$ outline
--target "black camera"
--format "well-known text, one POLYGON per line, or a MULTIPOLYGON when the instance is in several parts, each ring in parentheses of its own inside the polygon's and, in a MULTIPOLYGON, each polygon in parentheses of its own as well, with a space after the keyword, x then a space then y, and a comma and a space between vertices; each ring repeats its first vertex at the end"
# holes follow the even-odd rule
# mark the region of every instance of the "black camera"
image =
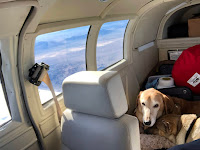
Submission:
POLYGON ((33 67, 29 69, 29 79, 30 83, 35 84, 33 85, 39 86, 41 83, 43 78, 46 74, 49 69, 49 65, 46 64, 42 62, 41 64, 36 63, 33 67))

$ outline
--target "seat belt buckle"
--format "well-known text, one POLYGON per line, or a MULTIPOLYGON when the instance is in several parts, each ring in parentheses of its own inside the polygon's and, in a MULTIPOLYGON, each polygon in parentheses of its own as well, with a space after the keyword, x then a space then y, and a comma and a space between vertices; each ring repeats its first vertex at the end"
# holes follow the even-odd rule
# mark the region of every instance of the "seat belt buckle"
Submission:
POLYGON ((33 67, 29 69, 29 79, 30 83, 35 84, 33 85, 39 86, 41 83, 44 77, 49 69, 49 65, 46 64, 42 62, 41 64, 36 63, 33 67))

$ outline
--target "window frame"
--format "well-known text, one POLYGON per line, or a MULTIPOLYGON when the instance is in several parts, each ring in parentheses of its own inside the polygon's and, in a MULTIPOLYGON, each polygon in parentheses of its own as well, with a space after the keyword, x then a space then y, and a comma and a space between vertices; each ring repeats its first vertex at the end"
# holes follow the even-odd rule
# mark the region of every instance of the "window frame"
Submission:
MULTIPOLYGON (((1 49, 5 49, 5 47, 7 51, 2 51, 0 48, 0 52, 1 58, 0 57, 1 64, 0 69, 2 81, 2 87, 5 93, 4 94, 10 114, 11 118, 12 119, 3 126, 0 127, 2 128, 6 128, 6 126, 12 126, 18 124, 23 124, 24 122, 25 115, 21 113, 20 114, 19 101, 21 101, 22 100, 20 96, 17 94, 20 94, 21 91, 19 87, 20 87, 18 80, 18 71, 14 64, 15 62, 16 61, 12 58, 16 55, 15 51, 17 50, 18 38, 19 37, 4 37, 6 38, 0 39, 4 41, 3 42, 4 47, 1 49), (13 54, 8 53, 13 50, 13 54), (12 103, 9 102, 12 100, 12 103), (3 75, 8 74, 5 76, 3 75)), ((25 107, 23 110, 24 111, 25 107)))
MULTIPOLYGON (((82 19, 71 20, 56 22, 45 24, 39 24, 35 32, 30 33, 26 34, 26 39, 27 41, 25 45, 26 48, 31 50, 29 59, 31 59, 30 64, 33 65, 35 61, 34 50, 34 46, 36 37, 39 35, 47 33, 52 32, 69 29, 79 27, 86 26, 90 25, 86 42, 86 53, 85 57, 86 63, 86 70, 89 71, 97 71, 96 58, 96 47, 99 31, 102 25, 107 22, 117 21, 124 20, 129 20, 126 27, 124 41, 126 37, 131 36, 131 33, 127 36, 126 32, 129 25, 132 20, 136 21, 137 15, 133 14, 127 14, 123 15, 119 15, 111 16, 113 17, 108 16, 104 18, 95 17, 82 19), (31 44, 31 46, 30 46, 26 44, 31 44), (95 57, 91 57, 92 55, 94 56, 95 54, 95 57), (94 42, 90 41, 94 40, 94 42)), ((129 39, 127 38, 126 47, 128 47, 128 49, 123 49, 123 59, 109 67, 105 69, 107 70, 114 71, 119 71, 125 67, 132 62, 132 57, 130 56, 131 52, 130 46, 132 46, 129 39)), ((33 88, 35 89, 30 89, 30 90, 37 95, 34 99, 38 99, 35 101, 39 101, 39 103, 37 102, 40 108, 40 111, 41 115, 46 114, 51 108, 53 104, 53 99, 50 100, 42 105, 40 101, 40 97, 38 100, 39 94, 38 89, 33 88)), ((62 93, 61 92, 57 97, 58 101, 63 109, 64 111, 65 107, 62 93)), ((134 23, 131 23, 129 30, 132 28, 134 23)), ((22 90, 28 91, 28 89, 24 89, 22 90)), ((125 43, 126 42, 123 42, 123 48, 125 43)), ((23 60, 27 58, 22 58, 23 60)), ((25 71, 26 67, 24 67, 25 71)))
MULTIPOLYGON (((30 138, 25 141, 28 142, 35 144, 37 142, 37 138, 34 132, 34 130, 28 116, 26 112, 27 111, 24 104, 19 78, 18 66, 16 66, 17 60, 15 59, 19 56, 17 55, 18 41, 18 36, 14 35, 13 36, 9 36, 1 37, 0 41, 1 41, 0 49, 1 57, 1 70, 3 77, 4 87, 7 94, 6 94, 9 105, 11 120, 6 123, 2 126, 0 128, 0 147, 4 148, 6 146, 14 144, 14 142, 19 141, 21 141, 21 137, 25 134, 30 137, 30 138)), ((23 147, 23 143, 22 145, 17 148, 22 147, 23 147)))

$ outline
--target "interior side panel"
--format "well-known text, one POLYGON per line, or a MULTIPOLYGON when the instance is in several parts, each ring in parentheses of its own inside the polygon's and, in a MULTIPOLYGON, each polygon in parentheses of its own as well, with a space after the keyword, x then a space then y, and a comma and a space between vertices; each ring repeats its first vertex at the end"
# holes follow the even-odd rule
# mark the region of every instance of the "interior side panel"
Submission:
POLYGON ((165 15, 166 12, 170 9, 183 2, 181 1, 175 1, 171 0, 173 1, 162 2, 156 1, 151 3, 153 5, 147 4, 144 9, 139 11, 138 14, 139 15, 137 20, 136 21, 135 26, 133 30, 133 41, 132 39, 133 45, 132 47, 133 51, 131 52, 132 58, 132 63, 125 68, 122 69, 121 73, 122 78, 129 105, 129 112, 133 110, 135 106, 135 101, 140 90, 145 80, 150 72, 156 65, 159 61, 159 52, 155 41, 157 36, 159 26, 161 21, 165 15), (141 51, 138 50, 138 48, 147 44, 151 42, 154 42, 154 45, 145 49, 141 51))
POLYGON ((134 108, 135 108, 135 104, 137 96, 140 90, 140 88, 136 75, 136 71, 133 67, 133 64, 131 64, 121 70, 120 73, 122 80, 124 88, 126 95, 129 108, 128 113, 132 113, 134 108))
POLYGON ((141 86, 145 79, 149 73, 158 62, 158 50, 155 46, 153 47, 152 47, 140 52, 138 51, 133 51, 133 68, 135 69, 136 75, 138 81, 140 86, 141 86))
POLYGON ((29 148, 28 146, 27 150, 37 150, 38 149, 39 150, 40 149, 37 143, 32 144, 29 148))
POLYGON ((132 63, 128 65, 124 68, 120 70, 120 73, 124 87, 125 93, 126 93, 127 101, 129 106, 129 110, 128 113, 132 113, 135 107, 136 101, 137 96, 143 83, 152 69, 155 67, 158 62, 158 50, 156 46, 154 46, 149 48, 148 48, 143 51, 140 52, 136 50, 132 51, 133 63, 132 63))
POLYGON ((59 132, 62 132, 60 128, 61 127, 57 127, 53 132, 46 137, 44 143, 45 141, 46 149, 49 150, 60 150, 61 148, 61 144, 60 135, 61 133, 59 132))
POLYGON ((159 4, 158 3, 155 7, 144 13, 146 14, 141 15, 140 19, 137 25, 135 32, 135 37, 138 37, 134 39, 134 47, 137 48, 143 45, 153 41, 156 39, 157 34, 160 23, 166 12, 171 8, 172 8, 182 2, 180 1, 168 1, 170 2, 166 2, 159 4))

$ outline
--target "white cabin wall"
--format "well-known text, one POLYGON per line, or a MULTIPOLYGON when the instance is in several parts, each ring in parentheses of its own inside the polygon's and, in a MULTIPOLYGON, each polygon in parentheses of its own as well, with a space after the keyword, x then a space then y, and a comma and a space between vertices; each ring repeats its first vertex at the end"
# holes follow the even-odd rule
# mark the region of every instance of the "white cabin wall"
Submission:
POLYGON ((7 105, 10 110, 11 117, 11 121, 7 123, 0 127, 0 150, 15 149, 22 149, 39 150, 40 148, 38 140, 31 122, 26 110, 19 79, 17 60, 18 52, 18 45, 19 35, 25 21, 30 11, 32 6, 37 5, 37 1, 7 1, 5 0, 0 2, 0 21, 1 19, 0 25, 1 29, 0 30, 0 50, 1 56, 2 66, 1 70, 3 74, 3 81, 1 77, 1 81, 5 84, 5 91, 4 96, 7 95, 7 99, 8 101, 7 105))
POLYGON ((141 87, 143 83, 146 78, 150 72, 156 65, 158 62, 158 50, 156 46, 152 46, 154 47, 151 47, 140 52, 136 50, 137 51, 133 51, 132 56, 133 54, 133 62, 132 66, 136 71, 136 76, 139 84, 141 87))
POLYGON ((136 48, 137 48, 155 40, 157 36, 158 31, 161 21, 165 15, 167 11, 174 7, 184 1, 182 0, 174 0, 163 2, 164 1, 155 0, 145 6, 137 13, 139 17, 133 36, 134 36, 133 41, 134 43, 133 47, 136 48))
POLYGON ((132 114, 135 107, 136 101, 137 96, 140 90, 140 86, 137 79, 136 74, 136 72, 134 68, 133 69, 133 64, 131 64, 127 66, 118 72, 120 73, 124 88, 124 92, 125 90, 128 106, 128 113, 132 114))
POLYGON ((128 113, 132 114, 136 105, 136 102, 137 96, 143 83, 150 71, 154 68, 158 61, 158 50, 155 45, 154 47, 152 47, 140 52, 138 51, 132 51, 132 56, 133 62, 128 65, 119 71, 119 72, 121 76, 128 103, 129 109, 128 113))
POLYGON ((158 30, 162 19, 164 18, 167 11, 183 2, 183 0, 173 1, 174 0, 168 1, 162 1, 156 0, 151 2, 143 7, 136 13, 138 16, 132 28, 132 36, 129 45, 131 45, 129 48, 131 52, 129 53, 131 56, 131 62, 125 67, 119 71, 121 75, 129 106, 129 112, 127 113, 132 113, 135 107, 136 101, 137 96, 145 80, 150 72, 156 65, 159 61, 159 51, 156 43, 158 30), (147 44, 149 43, 153 43, 153 46, 148 47, 140 52, 138 48, 147 44))

